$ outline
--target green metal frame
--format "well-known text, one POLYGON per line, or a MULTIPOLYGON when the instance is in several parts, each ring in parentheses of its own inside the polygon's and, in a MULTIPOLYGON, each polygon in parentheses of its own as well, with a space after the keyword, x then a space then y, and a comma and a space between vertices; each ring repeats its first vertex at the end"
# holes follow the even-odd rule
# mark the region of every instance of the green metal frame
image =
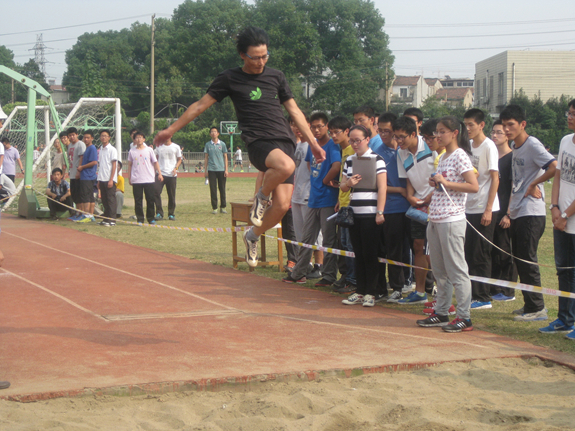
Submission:
MULTIPOLYGON (((33 80, 4 66, 0 65, 0 72, 28 87, 27 128, 26 153, 31 155, 34 150, 34 143, 36 134, 35 119, 35 113, 37 94, 39 93, 47 98, 50 110, 52 114, 57 135, 61 130, 61 123, 56 110, 50 93, 43 88, 40 84, 33 80)), ((26 157, 26 164, 24 178, 24 189, 20 196, 18 210, 20 216, 28 218, 32 218, 45 216, 44 212, 39 211, 37 199, 33 192, 32 187, 33 175, 32 177, 33 161, 33 157, 26 157)))

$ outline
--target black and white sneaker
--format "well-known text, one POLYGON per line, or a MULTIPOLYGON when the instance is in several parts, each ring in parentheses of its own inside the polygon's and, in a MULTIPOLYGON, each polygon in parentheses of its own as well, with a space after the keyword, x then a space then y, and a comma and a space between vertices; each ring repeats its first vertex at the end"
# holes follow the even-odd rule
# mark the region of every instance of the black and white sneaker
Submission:
POLYGON ((246 253, 245 257, 246 261, 250 267, 256 267, 258 263, 258 258, 257 241, 251 241, 246 238, 247 235, 250 230, 246 230, 243 234, 243 240, 246 247, 246 253))
POLYGON ((254 226, 261 226, 264 214, 267 207, 269 203, 269 200, 265 200, 261 199, 256 195, 254 199, 254 202, 250 211, 250 220, 254 226))
POLYGON ((449 320, 448 316, 444 316, 435 314, 431 315, 425 319, 416 321, 416 324, 422 327, 432 327, 445 326, 449 324, 449 320))
POLYGON ((472 331, 473 329, 472 323, 470 319, 463 319, 456 317, 450 324, 446 325, 441 329, 446 332, 453 333, 465 331, 472 331))
POLYGON ((108 227, 112 225, 107 221, 107 220, 103 220, 99 222, 98 225, 108 227))
POLYGON ((387 295, 383 294, 377 294, 375 295, 374 296, 374 302, 377 303, 385 301, 387 301, 388 297, 387 295))
POLYGON ((401 291, 394 291, 389 297, 387 300, 388 303, 398 303, 399 300, 402 299, 402 295, 401 291))

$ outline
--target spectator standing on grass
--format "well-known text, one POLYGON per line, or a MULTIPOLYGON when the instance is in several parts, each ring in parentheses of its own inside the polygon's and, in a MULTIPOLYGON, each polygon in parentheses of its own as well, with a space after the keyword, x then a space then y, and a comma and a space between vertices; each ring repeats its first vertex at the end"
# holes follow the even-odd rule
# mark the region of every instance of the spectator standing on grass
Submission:
MULTIPOLYGON (((575 242, 575 133, 571 133, 563 138, 560 144, 557 167, 553 183, 551 202, 551 211, 553 227, 555 261, 560 291, 575 294, 575 242)), ((550 334, 555 333, 564 333, 569 340, 575 340, 575 299, 558 297, 558 318, 545 327, 538 330, 542 333, 550 334)), ((569 102, 567 114, 568 128, 575 132, 575 99, 569 102)))
POLYGON ((243 169, 242 151, 240 147, 238 146, 236 151, 234 154, 234 172, 236 166, 240 168, 240 172, 244 172, 243 169))
POLYGON ((82 156, 82 159, 78 167, 78 174, 75 176, 80 178, 80 202, 82 206, 82 210, 86 213, 76 221, 83 223, 95 221, 93 216, 95 207, 95 200, 94 191, 96 187, 97 179, 98 151, 93 143, 94 135, 92 130, 86 130, 83 135, 83 141, 85 145, 85 150, 82 156))
POLYGON ((56 139, 53 146, 55 150, 55 154, 54 155, 51 162, 52 168, 58 168, 62 170, 62 177, 65 178, 66 168, 65 157, 63 152, 61 143, 60 139, 56 139))
MULTIPOLYGON (((153 150, 144 144, 145 140, 145 135, 139 131, 134 134, 135 147, 130 150, 128 158, 128 176, 130 185, 132 185, 135 205, 135 212, 138 223, 144 223, 145 219, 150 224, 155 224, 155 173, 160 171, 159 165, 153 150), (144 194, 146 201, 146 215, 144 219, 143 202, 144 194)), ((164 180, 160 172, 158 176, 160 181, 164 180)))
MULTIPOLYGON (((500 205, 500 210, 495 220, 496 224, 493 236, 493 243, 504 251, 501 251, 493 246, 491 255, 492 261, 491 278, 509 281, 517 281, 517 273, 515 265, 510 255, 511 251, 510 228, 511 222, 508 210, 512 186, 512 152, 501 121, 497 119, 492 126, 491 138, 494 142, 498 151, 499 184, 498 189, 498 197, 500 205)), ((492 300, 497 301, 510 301, 515 300, 515 289, 491 285, 492 300)))
POLYGON ((218 203, 217 198, 217 191, 219 188, 220 198, 220 212, 226 214, 226 181, 228 174, 228 161, 226 144, 219 139, 219 133, 216 127, 211 127, 210 132, 211 140, 205 144, 204 153, 205 178, 209 178, 210 196, 211 196, 212 214, 217 214, 218 203))
MULTIPOLYGON (((537 286, 541 286, 541 279, 538 265, 537 252, 539 241, 545 230, 546 211, 543 183, 555 175, 557 162, 538 139, 528 134, 525 129, 527 125, 523 109, 517 105, 509 105, 501 112, 500 117, 507 137, 512 143, 511 147, 513 152, 512 164, 513 184, 509 207, 511 222, 511 241, 513 253, 521 283, 537 286)), ((515 321, 535 321, 548 319, 542 293, 522 291, 525 303, 524 307, 515 311, 515 321)))
POLYGON ((117 170, 118 154, 116 148, 110 144, 110 133, 107 129, 100 132, 100 140, 102 144, 98 156, 99 169, 97 174, 98 186, 102 203, 104 207, 103 219, 98 224, 102 226, 115 226, 115 218, 117 209, 116 198, 117 170))
POLYGON ((350 205, 354 213, 354 225, 349 227, 350 237, 355 255, 355 274, 357 282, 356 292, 352 294, 346 299, 341 302, 346 305, 360 304, 365 307, 374 307, 377 298, 380 267, 378 259, 379 241, 382 234, 382 226, 384 222, 384 209, 386 201, 387 183, 387 178, 385 162, 382 157, 373 152, 369 145, 371 131, 363 125, 356 125, 349 129, 349 142, 353 149, 355 154, 347 158, 344 167, 340 189, 344 192, 348 192, 353 189, 350 199, 350 205), (373 159, 376 181, 375 188, 356 187, 362 179, 362 175, 354 164, 358 157, 373 159))
POLYGON ((19 152, 16 148, 11 145, 8 138, 5 137, 0 140, 4 147, 3 168, 2 172, 10 178, 15 183, 16 167, 17 162, 22 173, 24 173, 24 169, 21 161, 19 152))
MULTIPOLYGON (((325 160, 318 162, 309 146, 305 161, 310 165, 310 194, 308 202, 309 211, 304 222, 303 242, 307 244, 313 244, 321 231, 323 238, 322 246, 336 248, 337 242, 335 219, 327 219, 334 214, 338 198, 338 188, 333 180, 338 181, 340 173, 341 161, 341 155, 339 147, 328 135, 328 116, 324 113, 319 112, 311 115, 311 128, 319 144, 325 152, 325 160)), ((301 247, 298 253, 297 262, 292 272, 287 275, 282 281, 289 283, 305 283, 312 252, 309 248, 301 247)), ((321 269, 321 279, 314 285, 318 287, 329 287, 337 280, 337 256, 328 252, 324 256, 324 263, 321 269)))
MULTIPOLYGON (((465 112, 464 121, 471 144, 471 161, 478 173, 478 181, 479 189, 477 193, 471 194, 467 197, 466 206, 466 216, 468 223, 465 239, 465 253, 470 275, 489 278, 491 274, 491 250, 496 221, 500 208, 497 193, 499 182, 498 151, 493 141, 485 136, 483 130, 485 126, 484 114, 482 110, 474 108, 465 112)), ((471 309, 476 310, 492 308, 491 299, 491 288, 489 284, 472 281, 472 296, 471 309)))
POLYGON ((168 197, 168 219, 174 222, 175 218, 176 198, 177 173, 182 160, 182 153, 179 145, 172 143, 171 138, 155 149, 155 154, 159 164, 163 180, 158 182, 158 195, 156 213, 156 220, 160 220, 164 218, 161 195, 165 185, 168 197))
POLYGON ((416 322, 420 327, 440 327, 447 332, 471 331, 473 328, 470 316, 471 292, 471 282, 465 257, 465 237, 467 224, 465 214, 467 194, 477 192, 479 187, 470 158, 471 150, 466 127, 461 121, 452 116, 441 118, 437 125, 438 144, 446 149, 439 162, 437 171, 429 177, 429 184, 434 189, 429 208, 429 222, 427 228, 427 236, 429 244, 429 253, 434 274, 438 286, 435 309, 431 315, 425 319, 416 322), (448 315, 454 291, 457 302, 457 317, 450 323, 448 315))
POLYGON ((76 205, 78 211, 67 220, 76 221, 83 217, 83 213, 79 211, 84 211, 84 206, 81 202, 80 172, 78 169, 82 162, 82 158, 86 148, 85 143, 78 139, 78 132, 76 128, 72 127, 68 129, 67 134, 69 142, 68 149, 69 173, 71 196, 73 201, 76 205))

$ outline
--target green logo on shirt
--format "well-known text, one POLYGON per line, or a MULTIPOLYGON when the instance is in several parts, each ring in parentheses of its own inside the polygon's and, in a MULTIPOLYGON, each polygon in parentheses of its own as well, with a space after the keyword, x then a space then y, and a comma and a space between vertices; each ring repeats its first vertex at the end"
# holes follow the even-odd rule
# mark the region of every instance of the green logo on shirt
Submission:
POLYGON ((258 86, 255 90, 250 93, 250 96, 251 100, 259 100, 261 97, 262 96, 262 92, 260 88, 258 86))

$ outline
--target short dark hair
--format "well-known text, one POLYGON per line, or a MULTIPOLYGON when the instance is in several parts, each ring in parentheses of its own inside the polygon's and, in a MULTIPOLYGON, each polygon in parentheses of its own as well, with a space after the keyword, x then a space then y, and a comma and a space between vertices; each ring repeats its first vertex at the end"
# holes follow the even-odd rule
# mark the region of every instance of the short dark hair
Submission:
POLYGON ((568 104, 568 108, 574 108, 575 110, 575 99, 571 100, 568 104))
POLYGON ((111 138, 111 134, 110 130, 106 129, 100 131, 100 136, 103 133, 107 133, 109 137, 110 136, 111 138))
POLYGON ((70 127, 67 131, 67 135, 69 135, 73 133, 78 134, 78 130, 74 127, 70 127))
POLYGON ((10 142, 8 138, 9 137, 4 137, 0 139, 0 141, 2 144, 6 143, 10 144, 10 142))
POLYGON ((257 47, 263 45, 269 46, 269 37, 267 33, 263 29, 256 27, 250 26, 241 31, 237 36, 236 41, 236 46, 238 53, 247 53, 248 48, 251 46, 257 47))
POLYGON ((414 116, 417 118, 417 122, 422 122, 424 118, 423 112, 418 108, 412 107, 406 109, 403 114, 405 116, 414 116))
POLYGON ((83 136, 88 135, 89 135, 93 138, 94 138, 94 134, 92 130, 86 130, 85 132, 84 130, 83 136))
POLYGON ((378 125, 380 123, 389 123, 393 124, 396 119, 398 118, 397 115, 391 112, 386 112, 384 113, 379 115, 378 121, 378 125))
POLYGON ((365 138, 371 138, 371 132, 368 128, 363 125, 353 125, 350 129, 350 133, 355 130, 360 130, 365 138))
POLYGON ((134 139, 137 136, 142 136, 145 141, 145 139, 146 137, 144 133, 139 131, 138 129, 134 134, 134 139))
POLYGON ((352 124, 349 120, 349 119, 343 116, 337 116, 333 118, 328 122, 328 128, 331 129, 339 129, 344 131, 352 126, 352 124))
POLYGON ((480 123, 485 121, 485 116, 484 112, 480 109, 476 108, 472 108, 465 112, 464 117, 464 119, 472 119, 475 123, 480 124, 480 123))
POLYGON ((392 126, 394 131, 402 130, 411 136, 413 133, 417 133, 417 124, 412 118, 404 116, 400 116, 397 120, 394 121, 392 126))
POLYGON ((58 173, 63 174, 63 172, 61 168, 56 167, 56 169, 55 167, 52 171, 52 175, 56 173, 56 172, 60 172, 58 173))
POLYGON ((67 137, 68 136, 67 131, 63 131, 59 133, 59 138, 67 137))
POLYGON ((310 123, 315 121, 317 120, 321 120, 324 124, 328 124, 329 120, 327 114, 326 114, 322 112, 314 112, 310 117, 310 123))
POLYGON ((121 169, 123 166, 123 165, 121 161, 119 160, 117 161, 121 169))
MULTIPOLYGON (((492 126, 500 125, 502 126, 503 124, 501 120, 502 119, 499 119, 494 121, 492 126)), ((575 100, 574 101, 575 103, 575 100)))
POLYGON ((135 132, 138 132, 138 129, 136 128, 132 128, 134 129, 131 129, 129 133, 131 137, 131 135, 135 132))
POLYGON ((500 113, 499 120, 515 120, 520 123, 527 120, 526 119, 525 113, 522 107, 518 105, 509 105, 500 113))
POLYGON ((359 107, 354 110, 353 115, 359 114, 363 114, 369 118, 373 118, 375 116, 374 109, 366 105, 364 105, 359 107))
POLYGON ((211 131, 211 130, 215 129, 219 134, 219 131, 217 127, 214 126, 210 128, 209 131, 210 133, 211 131))
POLYGON ((438 119, 430 119, 427 121, 421 126, 420 131, 421 135, 423 135, 432 136, 436 131, 436 127, 439 121, 438 119))

